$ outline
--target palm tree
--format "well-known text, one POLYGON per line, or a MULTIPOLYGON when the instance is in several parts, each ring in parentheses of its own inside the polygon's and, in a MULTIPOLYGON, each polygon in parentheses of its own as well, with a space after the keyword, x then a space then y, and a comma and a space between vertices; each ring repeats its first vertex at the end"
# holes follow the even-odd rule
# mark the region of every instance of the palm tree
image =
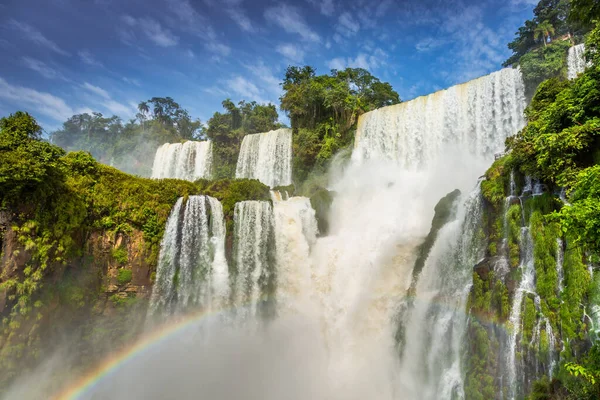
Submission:
POLYGON ((550 22, 546 20, 537 25, 534 30, 534 39, 537 40, 541 37, 542 38, 543 38, 544 45, 547 46, 547 38, 554 34, 555 33, 555 29, 554 28, 550 22))

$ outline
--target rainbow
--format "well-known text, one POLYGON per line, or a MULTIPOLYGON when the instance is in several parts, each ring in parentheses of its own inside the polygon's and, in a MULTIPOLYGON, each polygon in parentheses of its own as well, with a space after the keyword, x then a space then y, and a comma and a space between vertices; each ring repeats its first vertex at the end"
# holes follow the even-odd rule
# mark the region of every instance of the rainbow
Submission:
POLYGON ((109 375, 125 363, 139 355, 145 350, 168 339, 172 336, 185 330, 204 318, 221 313, 219 311, 204 311, 189 315, 179 321, 161 327, 144 336, 131 346, 121 351, 114 354, 102 362, 92 370, 80 378, 60 393, 51 398, 54 400, 74 400, 78 399, 90 390, 94 388, 96 384, 109 375))
MULTIPOLYGON (((128 361, 133 359, 152 347, 165 341, 191 327, 202 319, 224 313, 232 310, 216 310, 196 312, 184 317, 180 320, 175 322, 171 321, 139 339, 136 343, 129 347, 115 353, 100 363, 93 369, 89 372, 85 374, 59 393, 50 398, 53 400, 75 400, 79 399, 89 391, 95 388, 103 379, 108 377, 128 361)), ((471 314, 471 317, 476 319, 482 323, 500 326, 505 330, 505 327, 490 319, 482 315, 471 314)), ((406 296, 404 300, 419 300, 414 296, 406 296)), ((444 303, 438 302, 439 307, 447 307, 444 303)))

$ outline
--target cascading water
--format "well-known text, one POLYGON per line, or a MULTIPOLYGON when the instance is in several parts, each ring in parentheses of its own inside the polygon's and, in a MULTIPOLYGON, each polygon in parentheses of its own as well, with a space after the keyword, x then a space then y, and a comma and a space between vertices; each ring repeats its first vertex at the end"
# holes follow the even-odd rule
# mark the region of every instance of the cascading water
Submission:
POLYGON ((467 323, 466 306, 472 281, 473 266, 483 257, 484 242, 476 235, 482 223, 482 202, 479 187, 466 198, 459 208, 457 217, 442 228, 421 272, 416 288, 417 295, 406 317, 405 336, 402 345, 402 362, 400 372, 405 398, 438 399, 464 398, 463 382, 464 374, 461 370, 461 356, 463 352, 463 340, 467 323))
POLYGON ((225 227, 222 205, 215 199, 208 196, 191 196, 186 200, 180 198, 175 205, 168 220, 161 247, 155 283, 150 303, 149 315, 157 314, 168 315, 185 311, 189 307, 198 307, 206 310, 222 307, 229 297, 228 272, 224 249, 225 235, 225 227))
POLYGON ((439 162, 456 154, 464 154, 469 160, 474 156, 483 156, 489 159, 491 155, 503 149, 505 138, 519 131, 525 124, 523 112, 525 106, 524 89, 521 73, 515 69, 504 69, 485 77, 407 102, 375 110, 360 117, 353 159, 382 158, 395 161, 403 168, 419 168, 439 162))
POLYGON ((567 59, 568 72, 567 73, 568 79, 575 79, 580 73, 584 72, 587 65, 584 55, 585 53, 585 44, 579 44, 569 48, 567 59))
POLYGON ((165 144, 158 149, 155 157, 151 177, 155 179, 170 178, 180 179, 192 181, 202 178, 210 178, 212 167, 212 141, 188 141, 184 143, 165 144))
POLYGON ((244 316, 250 318, 255 317, 259 311, 260 301, 266 300, 273 288, 273 281, 275 277, 275 271, 271 268, 270 255, 273 236, 273 216, 271 203, 263 201, 245 201, 236 203, 234 213, 234 259, 236 275, 234 285, 233 305, 240 309, 244 316))
MULTIPOLYGON (((229 303, 235 315, 253 323, 267 316, 271 323, 249 332, 242 330, 236 340, 206 347, 196 356, 203 361, 197 370, 178 369, 171 379, 184 384, 187 396, 201 388, 201 394, 214 398, 373 399, 383 400, 461 397, 464 373, 461 369, 462 344, 466 326, 465 308, 474 266, 480 254, 476 242, 481 205, 478 189, 464 198, 458 205, 455 218, 441 229, 416 283, 413 304, 398 322, 400 305, 405 302, 412 282, 417 250, 429 230, 435 204, 443 196, 456 188, 467 194, 498 151, 502 150, 506 137, 517 132, 524 124, 522 113, 525 104, 523 84, 518 70, 507 70, 419 99, 367 113, 360 117, 353 158, 330 188, 335 194, 329 213, 329 235, 317 238, 315 215, 308 199, 272 193, 272 201, 245 201, 234 205, 233 255, 227 272, 223 272, 224 257, 208 257, 215 278, 208 283, 195 282, 196 275, 178 271, 204 257, 196 254, 191 260, 183 252, 197 253, 211 236, 200 207, 179 200, 173 209, 163 241, 155 291, 151 303, 152 312, 178 304, 180 298, 185 304, 202 303, 206 293, 220 293, 212 287, 229 281, 229 303), (397 322, 408 328, 403 343, 395 343, 397 322), (186 228, 198 236, 195 242, 185 238, 186 228), (231 376, 236 376, 236 384, 231 386, 231 376), (398 345, 404 348, 399 359, 398 345)), ((235 176, 257 178, 272 187, 291 183, 291 130, 245 136, 235 176)), ((193 345, 187 344, 179 354, 195 353, 193 345)), ((212 238, 221 245, 221 234, 212 233, 212 238)))
POLYGON ((244 178, 257 179, 271 187, 291 185, 292 134, 291 129, 284 128, 263 133, 247 135, 243 139, 238 159, 236 170, 236 178, 244 178))

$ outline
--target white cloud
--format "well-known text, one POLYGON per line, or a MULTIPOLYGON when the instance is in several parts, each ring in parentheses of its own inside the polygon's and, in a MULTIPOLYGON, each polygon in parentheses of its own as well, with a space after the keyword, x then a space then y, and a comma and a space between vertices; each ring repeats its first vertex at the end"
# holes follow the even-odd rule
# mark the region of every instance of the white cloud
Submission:
POLYGON ((277 52, 281 54, 287 59, 295 63, 302 63, 304 60, 304 51, 294 44, 289 43, 287 44, 281 44, 276 47, 277 52))
POLYGON ((37 72, 44 77, 50 79, 66 79, 60 72, 49 66, 43 62, 39 60, 33 58, 27 57, 22 57, 22 64, 26 67, 32 70, 37 72))
POLYGON ((81 87, 89 91, 90 92, 95 94, 106 99, 110 99, 111 98, 107 91, 97 86, 95 86, 87 82, 86 82, 81 85, 81 87))
POLYGON ((70 56, 70 53, 66 51, 61 48, 54 42, 48 39, 41 33, 37 30, 31 26, 25 23, 20 22, 13 19, 9 21, 9 25, 14 29, 21 31, 25 37, 33 42, 54 52, 60 54, 64 56, 70 56))
POLYGON ((446 41, 442 39, 439 39, 428 37, 420 40, 416 43, 415 48, 416 48, 418 52, 426 52, 434 50, 438 48, 446 43, 446 41))
POLYGON ((264 14, 267 20, 277 25, 289 33, 294 33, 300 35, 304 41, 320 42, 321 40, 320 36, 309 27, 300 13, 297 8, 284 4, 279 4, 279 5, 266 10, 264 14))
POLYGON ((334 0, 308 0, 308 2, 314 6, 318 7, 321 13, 322 14, 328 16, 333 16, 335 11, 335 5, 334 0))
POLYGON ((73 115, 74 111, 64 100, 49 93, 39 91, 29 88, 9 84, 6 80, 0 77, 0 98, 13 102, 21 107, 25 107, 58 121, 64 121, 73 115))
POLYGON ((239 75, 235 77, 226 81, 227 87, 238 95, 247 99, 256 99, 260 98, 260 91, 257 86, 248 80, 243 77, 239 75))
POLYGON ((382 50, 378 48, 372 54, 360 53, 354 58, 348 57, 349 58, 339 57, 333 59, 328 62, 328 68, 333 69, 342 70, 346 68, 361 68, 372 71, 377 68, 385 64, 385 59, 387 58, 387 54, 382 50))
POLYGON ((360 24, 353 17, 349 12, 345 12, 340 15, 338 19, 338 23, 336 26, 336 31, 342 35, 346 37, 350 37, 355 35, 360 29, 360 24))
POLYGON ((212 42, 207 42, 205 45, 206 49, 214 53, 218 56, 224 57, 228 56, 231 52, 231 48, 226 45, 223 44, 216 41, 210 41, 212 42))
POLYGON ((141 85, 139 81, 138 80, 125 77, 122 77, 122 80, 127 83, 136 86, 141 87, 141 85))
POLYGON ((280 79, 275 76, 270 68, 266 66, 262 60, 256 64, 252 65, 245 65, 246 68, 258 79, 262 82, 261 86, 262 90, 268 98, 269 101, 276 103, 281 93, 280 79))
MULTIPOLYGON (((137 29, 155 44, 162 47, 169 47, 177 45, 180 39, 168 29, 164 28, 159 22, 149 17, 135 18, 125 14, 122 18, 123 23, 133 29, 137 29)), ((135 34, 131 31, 127 31, 121 30, 121 39, 128 44, 132 44, 135 37, 135 34)))
POLYGON ((195 54, 192 50, 188 49, 186 52, 187 57, 191 59, 194 59, 195 58, 195 54))
POLYGON ((78 52, 78 54, 82 62, 86 64, 94 66, 103 67, 102 63, 96 60, 89 50, 83 49, 78 52))
POLYGON ((242 7, 243 0, 223 0, 226 5, 226 12, 235 23, 243 30, 247 32, 255 32, 256 30, 248 16, 245 13, 242 7))
POLYGON ((130 116, 136 113, 135 107, 129 107, 111 99, 102 102, 102 105, 111 112, 116 115, 125 116, 130 116))

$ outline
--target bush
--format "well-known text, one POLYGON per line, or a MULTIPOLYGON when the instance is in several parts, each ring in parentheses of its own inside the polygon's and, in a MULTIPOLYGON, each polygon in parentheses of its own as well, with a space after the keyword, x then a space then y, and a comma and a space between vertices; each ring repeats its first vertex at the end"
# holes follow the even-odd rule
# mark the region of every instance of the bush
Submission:
POLYGON ((119 269, 118 272, 117 276, 117 280, 119 285, 124 285, 132 281, 132 271, 127 269, 119 269))

